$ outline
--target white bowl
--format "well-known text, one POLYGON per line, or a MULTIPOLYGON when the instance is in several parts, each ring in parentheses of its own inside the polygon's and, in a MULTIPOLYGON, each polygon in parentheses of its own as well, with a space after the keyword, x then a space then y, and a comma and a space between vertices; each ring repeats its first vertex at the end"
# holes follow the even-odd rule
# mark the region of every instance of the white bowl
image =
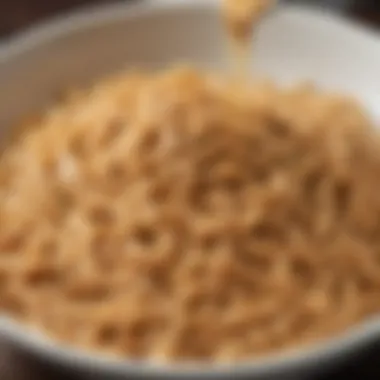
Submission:
MULTIPOLYGON (((0 138, 19 117, 48 104, 60 90, 72 85, 84 84, 112 71, 133 66, 159 67, 178 62, 189 62, 202 67, 223 67, 226 62, 223 30, 220 23, 217 2, 210 0, 151 0, 132 5, 111 5, 70 15, 33 29, 0 45, 0 138)), ((375 33, 319 11, 292 7, 281 7, 263 23, 254 51, 256 70, 285 83, 309 79, 327 88, 350 93, 360 99, 375 119, 380 118, 380 40, 375 33)), ((232 366, 164 365, 114 360, 63 346, 46 338, 42 334, 32 332, 3 317, 0 321, 1 337, 35 357, 78 372, 111 380, 136 378, 191 379, 197 378, 216 379, 228 378, 273 379, 304 375, 309 376, 322 369, 338 365, 380 336, 380 319, 375 319, 356 327, 339 338, 324 342, 305 350, 277 355, 232 366)))

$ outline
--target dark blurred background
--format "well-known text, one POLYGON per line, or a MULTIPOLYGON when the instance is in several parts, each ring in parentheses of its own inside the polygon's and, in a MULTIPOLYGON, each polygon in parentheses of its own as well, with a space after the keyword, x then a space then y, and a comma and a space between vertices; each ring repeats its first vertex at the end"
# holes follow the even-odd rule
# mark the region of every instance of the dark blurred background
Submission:
MULTIPOLYGON (((18 31, 34 23, 68 10, 88 5, 99 4, 104 4, 121 1, 144 1, 142 0, 0 0, 0 38, 4 37, 13 32, 18 31)), ((380 0, 279 0, 285 2, 317 4, 332 8, 330 10, 345 12, 349 17, 357 19, 368 24, 380 27, 380 0)))
MULTIPOLYGON (((30 26, 35 23, 78 7, 122 1, 144 1, 142 0, 0 0, 0 42, 13 34, 30 26)), ((56 372, 49 368, 43 363, 32 362, 27 358, 11 352, 0 338, 0 380, 77 380, 69 374, 56 372)), ((279 0, 286 2, 301 3, 319 5, 330 8, 334 12, 344 13, 348 17, 368 26, 380 29, 380 0, 279 0)), ((346 379, 350 376, 358 380, 380 380, 380 343, 361 353, 360 357, 354 358, 346 367, 331 375, 320 379, 309 379, 312 380, 331 380, 346 379)))

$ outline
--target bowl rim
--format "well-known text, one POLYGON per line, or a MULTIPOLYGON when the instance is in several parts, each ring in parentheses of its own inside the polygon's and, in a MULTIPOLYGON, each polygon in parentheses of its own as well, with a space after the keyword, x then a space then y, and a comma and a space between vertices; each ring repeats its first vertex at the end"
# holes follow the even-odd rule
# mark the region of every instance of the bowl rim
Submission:
MULTIPOLYGON (((91 370, 118 376, 123 375, 161 377, 174 379, 201 376, 208 378, 231 378, 235 376, 268 376, 323 364, 332 358, 345 357, 368 345, 380 336, 380 318, 374 318, 358 325, 336 338, 331 338, 310 346, 268 356, 232 364, 194 363, 156 363, 151 361, 108 358, 100 353, 92 353, 51 340, 40 332, 35 332, 6 317, 0 316, 0 335, 16 344, 21 348, 62 365, 91 370)), ((119 3, 84 7, 80 10, 64 14, 33 26, 6 40, 0 41, 0 69, 20 56, 57 39, 84 29, 107 24, 122 20, 126 22, 130 19, 146 14, 169 10, 174 7, 204 7, 215 10, 218 0, 146 0, 136 3, 119 3)), ((322 10, 288 5, 280 5, 279 9, 287 12, 293 17, 304 17, 304 22, 311 23, 322 29, 333 24, 336 31, 351 39, 355 39, 372 49, 380 49, 380 40, 376 31, 336 15, 326 14, 322 10)))

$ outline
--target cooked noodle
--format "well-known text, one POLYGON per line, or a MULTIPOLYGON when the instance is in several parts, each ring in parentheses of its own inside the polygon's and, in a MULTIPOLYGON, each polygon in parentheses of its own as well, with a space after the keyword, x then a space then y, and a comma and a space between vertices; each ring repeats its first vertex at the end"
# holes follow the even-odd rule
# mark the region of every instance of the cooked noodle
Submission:
POLYGON ((186 68, 155 75, 124 75, 98 84, 90 91, 75 94, 36 121, 4 151, 0 161, 0 310, 69 344, 125 356, 170 360, 196 359, 222 361, 242 359, 306 344, 338 334, 380 309, 380 157, 378 136, 362 111, 353 101, 305 87, 285 91, 266 84, 244 89, 222 80, 186 68))

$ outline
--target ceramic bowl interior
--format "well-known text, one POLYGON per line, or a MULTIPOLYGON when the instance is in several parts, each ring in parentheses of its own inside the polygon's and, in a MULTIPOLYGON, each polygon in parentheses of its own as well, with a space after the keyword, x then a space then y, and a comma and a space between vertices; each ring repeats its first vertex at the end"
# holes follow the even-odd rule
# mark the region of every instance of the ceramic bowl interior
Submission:
MULTIPOLYGON (((86 85, 102 76, 121 69, 139 67, 161 68, 184 62, 213 70, 224 70, 228 61, 225 46, 225 37, 219 16, 217 2, 212 0, 151 0, 132 5, 124 4, 86 10, 32 29, 0 45, 0 137, 5 134, 20 117, 49 105, 60 91, 72 86, 86 85)), ((319 11, 286 6, 280 7, 264 20, 252 49, 252 70, 286 84, 308 80, 328 89, 347 92, 360 100, 375 119, 380 119, 380 40, 375 33, 319 11)), ((380 335, 380 320, 371 321, 353 329, 344 336, 305 350, 258 360, 232 367, 207 367, 175 365, 168 367, 153 364, 141 366, 137 363, 129 361, 121 362, 86 353, 51 342, 42 335, 28 332, 22 327, 6 319, 0 321, 0 332, 21 347, 45 359, 64 365, 77 365, 82 368, 92 368, 104 374, 161 375, 167 378, 203 376, 217 378, 248 374, 257 378, 264 375, 282 374, 301 367, 307 368, 343 358, 380 335)))

